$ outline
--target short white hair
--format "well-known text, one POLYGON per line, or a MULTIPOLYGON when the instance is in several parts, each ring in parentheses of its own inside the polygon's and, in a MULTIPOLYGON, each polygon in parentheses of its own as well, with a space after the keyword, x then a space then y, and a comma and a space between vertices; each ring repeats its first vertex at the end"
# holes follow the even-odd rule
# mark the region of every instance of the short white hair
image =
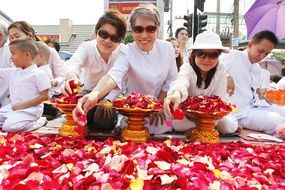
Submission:
POLYGON ((130 20, 131 27, 134 27, 136 19, 139 17, 149 18, 153 20, 158 28, 160 25, 160 16, 156 6, 152 4, 140 4, 139 6, 134 9, 131 13, 130 20))

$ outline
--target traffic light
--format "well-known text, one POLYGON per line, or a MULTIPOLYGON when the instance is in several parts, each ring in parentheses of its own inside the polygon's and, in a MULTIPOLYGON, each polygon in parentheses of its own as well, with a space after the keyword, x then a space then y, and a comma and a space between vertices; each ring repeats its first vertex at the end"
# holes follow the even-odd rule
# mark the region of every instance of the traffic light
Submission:
POLYGON ((202 15, 199 14, 198 17, 198 33, 201 33, 207 30, 203 27, 205 27, 207 26, 207 18, 208 16, 204 14, 202 15))
POLYGON ((191 37, 192 35, 192 26, 193 18, 193 14, 189 14, 191 15, 184 15, 183 19, 187 21, 183 24, 187 29, 188 36, 191 37))
POLYGON ((195 2, 197 9, 198 9, 202 12, 204 12, 204 6, 205 0, 195 0, 195 2))

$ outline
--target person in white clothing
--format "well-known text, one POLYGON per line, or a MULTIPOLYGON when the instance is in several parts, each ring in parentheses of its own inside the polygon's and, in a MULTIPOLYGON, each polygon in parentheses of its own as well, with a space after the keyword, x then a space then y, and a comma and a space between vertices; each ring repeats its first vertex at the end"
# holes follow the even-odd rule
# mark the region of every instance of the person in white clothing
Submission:
MULTIPOLYGON (((258 96, 260 101, 267 101, 265 100, 266 96, 265 97, 267 90, 269 90, 271 88, 270 79, 270 72, 268 70, 261 68, 259 70, 258 68, 260 80, 256 82, 260 82, 259 83, 258 85, 257 83, 256 92, 258 96)), ((258 74, 257 75, 258 77, 258 74)))
MULTIPOLYGON (((8 35, 7 26, 0 22, 0 68, 8 68, 12 66, 11 60, 10 59, 11 55, 9 50, 8 41, 7 43, 8 35)), ((8 84, 3 81, 0 78, 0 108, 10 103, 9 92, 8 84)))
POLYGON ((165 40, 171 42, 172 45, 174 49, 175 53, 176 64, 178 71, 179 71, 182 64, 183 64, 183 60, 181 50, 180 52, 179 45, 177 39, 176 39, 172 37, 165 40))
POLYGON ((190 55, 190 50, 188 46, 187 48, 189 37, 191 37, 192 34, 188 34, 187 29, 184 27, 180 27, 182 28, 178 28, 175 32, 175 38, 177 39, 179 46, 182 58, 185 63, 186 61, 184 60, 188 60, 190 55))
MULTIPOLYGON (((38 49, 38 53, 34 60, 34 62, 40 70, 44 71, 44 73, 48 76, 50 83, 52 87, 49 90, 49 99, 56 97, 61 94, 60 88, 62 85, 64 81, 63 77, 58 77, 54 79, 52 73, 52 72, 48 63, 48 61, 50 54, 51 54, 50 49, 47 44, 41 41, 35 42, 35 46, 36 45, 38 49)), ((47 120, 51 120, 54 119, 62 114, 59 110, 51 104, 45 103, 44 104, 44 109, 43 116, 47 118, 47 120)))
MULTIPOLYGON (((174 82, 170 84, 170 88, 164 101, 165 112, 170 115, 171 111, 170 105, 173 104, 173 110, 177 109, 181 102, 185 101, 188 97, 199 96, 218 96, 225 100, 227 96, 227 75, 224 66, 220 64, 218 59, 220 54, 229 52, 228 48, 222 46, 222 43, 219 36, 215 33, 211 31, 205 31, 197 36, 193 46, 189 47, 192 51, 189 58, 189 62, 182 65, 177 78, 174 82)), ((223 134, 232 133, 236 131, 238 127, 237 119, 231 115, 228 115, 218 121, 216 129, 223 134)), ((172 120, 172 124, 175 131, 183 132, 191 128, 195 127, 195 123, 189 118, 186 117, 182 120, 172 120)))
POLYGON ((282 77, 277 83, 275 86, 276 89, 285 89, 285 68, 284 66, 281 70, 282 77))
MULTIPOLYGON (((9 25, 8 30, 9 36, 9 40, 12 41, 13 41, 17 39, 31 39, 35 41, 40 41, 37 37, 35 31, 32 26, 28 23, 24 21, 16 21, 9 25)), ((64 77, 64 65, 61 60, 58 53, 57 52, 54 48, 50 47, 49 48, 51 52, 51 53, 49 57, 48 63, 51 69, 53 76, 53 78, 64 77)))
POLYGON ((17 40, 10 43, 9 46, 12 60, 16 68, 8 68, 0 69, 0 76, 5 82, 9 84, 9 89, 10 93, 11 103, 5 106, 0 109, 0 127, 2 131, 9 132, 25 132, 34 130, 42 126, 46 123, 46 118, 41 117, 43 110, 43 106, 42 101, 48 100, 48 90, 50 87, 50 83, 47 76, 34 64, 33 65, 33 60, 37 54, 37 48, 32 40, 17 40))
MULTIPOLYGON (((98 82, 110 69, 118 58, 120 52, 124 50, 125 45, 121 43, 125 36, 126 35, 127 25, 123 16, 121 13, 114 11, 108 11, 100 17, 95 27, 96 40, 86 41, 81 44, 71 58, 65 63, 65 82, 61 92, 65 95, 72 93, 69 83, 72 79, 76 85, 81 83, 79 76, 81 71, 85 72, 83 80, 84 88, 83 95, 91 92, 98 82)), ((113 130, 118 120, 116 111, 113 109, 104 108, 103 106, 94 106, 87 114, 87 125, 91 131, 106 130, 113 130)), ((121 91, 113 91, 100 101, 112 101, 115 97, 121 93, 121 91)))
POLYGON ((49 91, 49 96, 50 98, 54 96, 58 95, 61 93, 60 88, 62 85, 64 81, 64 77, 61 77, 53 78, 53 75, 48 63, 49 58, 51 53, 50 48, 44 42, 40 41, 36 42, 35 43, 38 49, 38 53, 34 60, 34 61, 38 67, 39 68, 45 72, 50 80, 51 85, 52 87, 49 91))
MULTIPOLYGON (((170 83, 177 78, 177 70, 175 60, 174 50, 170 42, 157 39, 158 33, 158 28, 160 24, 159 14, 155 6, 150 4, 143 4, 133 10, 130 17, 130 20, 134 42, 128 44, 126 51, 121 53, 114 65, 107 74, 103 76, 92 92, 86 95, 79 100, 76 108, 73 113, 74 120, 78 120, 77 112, 83 114, 87 112, 104 96, 113 89, 117 88, 122 89, 124 84, 124 79, 127 78, 125 95, 129 95, 131 91, 136 91, 138 93, 152 95, 160 100, 164 99, 170 83)), ((154 122, 150 122, 150 118, 148 118, 146 126, 149 130, 150 134, 159 134, 173 130, 167 126, 163 120, 163 113, 160 118, 157 114, 152 116, 154 122), (161 118, 163 122, 157 122, 161 118)), ((124 123, 125 119, 122 119, 121 127, 125 127, 124 123)))
POLYGON ((259 99, 256 89, 260 88, 262 77, 263 79, 261 68, 259 64, 272 50, 278 42, 278 40, 273 32, 264 30, 255 34, 248 44, 246 50, 242 51, 233 50, 228 54, 221 57, 221 62, 226 66, 228 74, 229 74, 233 77, 235 84, 235 93, 229 98, 231 102, 237 105, 238 112, 234 113, 234 114, 238 120, 239 124, 245 128, 253 130, 262 131, 269 134, 275 134, 283 138, 285 137, 285 109, 279 106, 267 104, 264 100, 261 105, 259 99))

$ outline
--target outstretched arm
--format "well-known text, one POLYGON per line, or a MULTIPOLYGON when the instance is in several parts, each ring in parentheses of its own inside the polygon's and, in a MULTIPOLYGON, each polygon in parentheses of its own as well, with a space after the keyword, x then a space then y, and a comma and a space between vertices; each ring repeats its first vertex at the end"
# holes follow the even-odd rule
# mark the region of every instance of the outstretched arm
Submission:
POLYGON ((76 107, 73 112, 73 117, 76 122, 78 119, 78 114, 80 115, 84 115, 99 102, 99 100, 109 93, 110 91, 116 87, 116 83, 115 82, 109 75, 105 74, 100 80, 95 88, 88 94, 79 99, 76 107))

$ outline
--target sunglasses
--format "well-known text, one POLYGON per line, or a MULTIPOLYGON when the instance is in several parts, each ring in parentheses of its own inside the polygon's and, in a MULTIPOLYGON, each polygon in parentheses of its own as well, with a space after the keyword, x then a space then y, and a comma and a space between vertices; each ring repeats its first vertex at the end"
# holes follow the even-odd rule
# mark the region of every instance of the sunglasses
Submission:
POLYGON ((115 43, 117 43, 121 42, 121 38, 117 35, 110 35, 106 30, 102 29, 101 28, 98 32, 98 36, 101 38, 106 39, 110 38, 111 41, 115 43))
POLYGON ((148 33, 153 33, 157 30, 157 26, 150 25, 145 27, 141 26, 134 26, 132 29, 133 32, 136 33, 143 33, 141 32, 146 31, 148 33))
POLYGON ((210 59, 217 59, 219 57, 220 53, 221 52, 204 52, 200 50, 199 49, 196 53, 196 56, 199 58, 205 59, 207 57, 210 59))

